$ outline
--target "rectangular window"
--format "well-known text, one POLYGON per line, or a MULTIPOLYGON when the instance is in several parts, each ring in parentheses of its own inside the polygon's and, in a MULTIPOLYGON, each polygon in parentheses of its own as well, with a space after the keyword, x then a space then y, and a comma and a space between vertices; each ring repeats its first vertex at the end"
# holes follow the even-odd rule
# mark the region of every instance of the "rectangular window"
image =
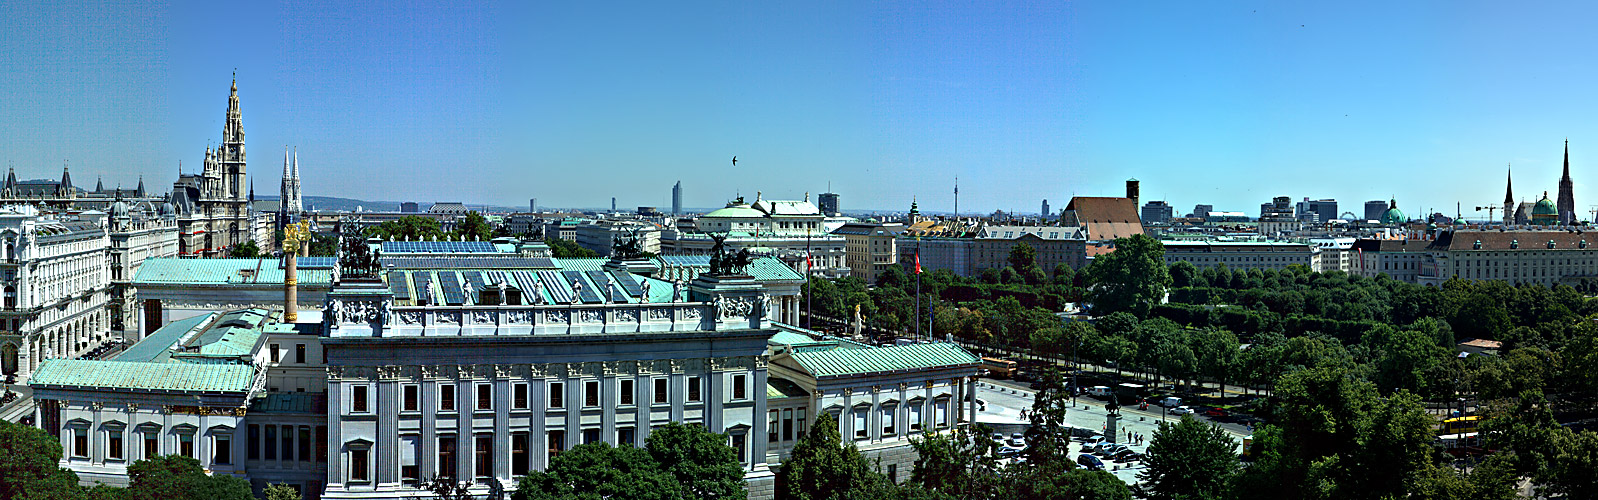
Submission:
POLYGON ((416 485, 420 477, 419 459, 420 447, 420 436, 412 435, 400 437, 400 477, 405 484, 416 485))
POLYGON ((478 435, 475 440, 474 455, 475 455, 474 466, 475 477, 480 481, 485 481, 493 477, 493 439, 491 435, 478 435))
POLYGON ((412 412, 419 411, 419 386, 415 385, 405 385, 402 390, 403 394, 402 405, 402 411, 412 412))
POLYGON ((326 463, 328 456, 328 426, 322 425, 316 427, 316 442, 315 446, 316 450, 316 461, 319 463, 326 463))
POLYGON ((922 429, 921 408, 921 404, 917 403, 912 403, 908 408, 908 426, 911 431, 918 431, 922 429))
POLYGON ((780 437, 779 420, 780 410, 770 410, 768 413, 768 424, 767 428, 768 432, 768 443, 778 443, 780 437))
POLYGON ((747 463, 746 435, 741 432, 730 436, 731 446, 735 449, 739 463, 747 463))
POLYGON ((742 374, 732 376, 733 386, 732 390, 733 396, 733 400, 744 400, 748 399, 747 388, 746 386, 747 376, 742 374))
POLYGON ((84 428, 77 428, 73 430, 73 441, 72 456, 80 458, 89 458, 89 442, 88 429, 84 428))
POLYGON ((110 430, 107 432, 107 459, 120 460, 124 458, 123 430, 119 428, 110 430))
POLYGON ((549 408, 564 408, 564 383, 558 382, 553 382, 549 384, 549 408))
POLYGON ((285 461, 292 461, 294 458, 293 449, 293 442, 294 426, 281 426, 281 459, 285 461))
POLYGON ((701 401, 700 377, 687 377, 687 401, 692 402, 697 402, 701 401))
POLYGON ((528 384, 524 383, 515 383, 513 386, 513 409, 528 409, 528 384))
POLYGON ((881 407, 879 416, 882 426, 882 433, 885 437, 896 433, 895 424, 896 416, 894 407, 881 407))
POLYGON ((277 425, 266 425, 264 428, 264 459, 269 460, 273 460, 277 459, 277 425))
POLYGON ((853 412, 853 424, 854 434, 856 439, 864 439, 869 436, 868 423, 868 413, 866 409, 859 409, 853 412))
POLYGON ((516 477, 526 475, 530 469, 530 433, 521 432, 512 434, 511 445, 511 476, 516 477))
POLYGON ((492 386, 489 384, 477 384, 477 410, 492 410, 492 386))
POLYGON ((669 393, 668 392, 668 379, 664 378, 657 378, 653 380, 654 387, 653 394, 653 404, 664 404, 668 402, 669 393))
POLYGON ((634 387, 634 380, 629 379, 619 380, 620 385, 619 400, 619 404, 623 406, 629 406, 635 403, 634 398, 635 394, 634 387))
POLYGON ((231 435, 219 434, 213 437, 213 457, 212 462, 215 464, 232 464, 231 435))
POLYGON ((252 460, 260 459, 260 447, 259 443, 260 437, 260 426, 257 424, 250 424, 247 428, 247 436, 248 440, 247 447, 247 459, 252 460))
POLYGON ((273 363, 280 363, 280 348, 279 344, 271 344, 269 352, 270 354, 270 361, 273 363))
POLYGON ((437 476, 455 477, 458 472, 456 457, 456 436, 440 436, 438 439, 438 467, 437 476))
POLYGON ((584 407, 595 407, 599 406, 600 400, 600 383, 597 381, 586 381, 584 384, 584 390, 585 394, 584 403, 584 407))
POLYGON ((300 426, 298 436, 299 444, 299 460, 303 462, 310 462, 313 457, 311 456, 312 444, 311 435, 312 431, 310 426, 300 426))
POLYGON ((806 421, 806 408, 798 408, 796 412, 795 424, 796 428, 795 433, 795 439, 802 440, 806 433, 807 428, 806 421))
POLYGON ((362 385, 352 386, 352 413, 364 413, 368 412, 368 399, 367 397, 368 387, 362 385))
POLYGON ((547 432, 548 456, 551 460, 562 452, 565 447, 565 430, 554 430, 547 432))
POLYGON ((617 446, 636 446, 636 433, 634 427, 619 427, 617 431, 617 446))
POLYGON ((179 454, 186 457, 195 458, 194 441, 194 435, 191 433, 183 433, 178 436, 179 440, 179 454))
POLYGON ((296 344, 296 352, 295 356, 296 360, 296 363, 302 364, 306 363, 306 344, 296 344))
POLYGON ((352 449, 350 452, 350 480, 360 482, 369 481, 368 464, 368 449, 360 448, 362 449, 352 449))
POLYGON ((935 406, 935 412, 933 416, 935 428, 942 428, 948 426, 948 411, 949 401, 946 399, 936 401, 935 406))
POLYGON ((793 435, 794 419, 794 413, 792 409, 783 409, 782 430, 782 441, 790 441, 794 439, 793 435))
POLYGON ((600 429, 584 429, 582 432, 582 444, 589 444, 601 441, 600 429))
POLYGON ((444 384, 440 386, 439 405, 440 411, 455 411, 455 385, 451 384, 444 384))

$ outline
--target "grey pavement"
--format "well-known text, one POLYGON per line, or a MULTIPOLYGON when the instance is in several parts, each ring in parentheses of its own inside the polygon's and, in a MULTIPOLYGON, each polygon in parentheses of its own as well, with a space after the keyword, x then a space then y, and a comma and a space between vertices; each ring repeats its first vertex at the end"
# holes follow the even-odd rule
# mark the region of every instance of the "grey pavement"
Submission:
MULTIPOLYGON (((1022 409, 1031 410, 1034 392, 1015 382, 980 379, 977 388, 977 398, 986 402, 986 408, 978 412, 977 421, 1006 431, 1002 432, 1007 436, 1023 427, 1025 421, 1020 418, 1022 409)), ((1122 407, 1117 425, 1118 442, 1126 444, 1139 453, 1145 453, 1150 439, 1162 420, 1175 423, 1181 417, 1168 414, 1162 417, 1158 407, 1150 406, 1151 412, 1122 407), (1143 443, 1128 442, 1125 434, 1129 432, 1143 435, 1143 443)), ((1079 397, 1071 410, 1067 412, 1066 423, 1074 427, 1093 429, 1102 432, 1107 422, 1107 415, 1102 402, 1093 398, 1079 397)), ((1105 460, 1106 469, 1130 485, 1138 483, 1137 473, 1145 468, 1141 462, 1119 463, 1105 460)), ((1245 426, 1234 424, 1220 424, 1240 444, 1243 437, 1250 433, 1245 426)), ((1069 458, 1074 461, 1081 452, 1079 443, 1071 448, 1069 458)))

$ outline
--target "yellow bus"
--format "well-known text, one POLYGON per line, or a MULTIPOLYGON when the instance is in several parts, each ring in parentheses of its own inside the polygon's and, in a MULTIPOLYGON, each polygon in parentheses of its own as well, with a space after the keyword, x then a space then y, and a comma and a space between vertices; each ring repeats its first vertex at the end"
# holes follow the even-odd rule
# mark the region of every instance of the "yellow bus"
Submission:
POLYGON ((981 360, 981 366, 991 376, 999 378, 1007 378, 1011 377, 1016 373, 1018 365, 1016 361, 999 358, 989 357, 983 357, 981 360))
POLYGON ((1448 435, 1472 433, 1476 433, 1481 416, 1463 416, 1445 419, 1439 424, 1438 435, 1448 435))

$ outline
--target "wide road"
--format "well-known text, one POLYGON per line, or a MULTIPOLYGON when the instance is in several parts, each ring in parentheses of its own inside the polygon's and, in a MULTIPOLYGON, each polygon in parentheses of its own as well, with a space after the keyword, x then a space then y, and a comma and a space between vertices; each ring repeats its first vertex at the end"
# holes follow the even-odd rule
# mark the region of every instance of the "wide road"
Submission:
MULTIPOLYGON (((1035 393, 1023 384, 1010 381, 982 378, 977 385, 977 398, 986 402, 986 409, 978 411, 977 422, 1008 430, 1006 436, 1020 429, 1015 425, 1025 423, 1019 416, 1023 409, 1030 411, 1035 393)), ((1159 407, 1151 406, 1148 412, 1122 406, 1118 426, 1119 442, 1128 444, 1139 453, 1145 453, 1149 441, 1161 420, 1172 422, 1179 420, 1179 416, 1165 414, 1163 418, 1159 407), (1143 444, 1129 443, 1125 436, 1128 432, 1144 435, 1143 444)), ((1072 410, 1067 413, 1066 423, 1074 427, 1093 429, 1102 432, 1107 422, 1107 415, 1102 401, 1087 397, 1078 397, 1072 410)), ((1129 484, 1138 483, 1137 473, 1144 469, 1142 462, 1120 463, 1106 461, 1106 467, 1110 472, 1129 484)), ((1245 425, 1212 421, 1204 417, 1196 416, 1199 420, 1219 425, 1241 444, 1242 438, 1252 433, 1245 425)), ((1079 444, 1070 449, 1070 459, 1074 461, 1081 452, 1079 444)))

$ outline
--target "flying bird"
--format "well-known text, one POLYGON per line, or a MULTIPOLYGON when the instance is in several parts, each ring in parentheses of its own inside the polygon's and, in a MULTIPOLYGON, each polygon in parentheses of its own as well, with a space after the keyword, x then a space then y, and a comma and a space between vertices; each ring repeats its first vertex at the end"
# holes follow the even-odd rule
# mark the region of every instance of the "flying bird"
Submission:
POLYGON ((737 162, 737 158, 735 155, 731 160, 732 166, 736 167, 737 162))

